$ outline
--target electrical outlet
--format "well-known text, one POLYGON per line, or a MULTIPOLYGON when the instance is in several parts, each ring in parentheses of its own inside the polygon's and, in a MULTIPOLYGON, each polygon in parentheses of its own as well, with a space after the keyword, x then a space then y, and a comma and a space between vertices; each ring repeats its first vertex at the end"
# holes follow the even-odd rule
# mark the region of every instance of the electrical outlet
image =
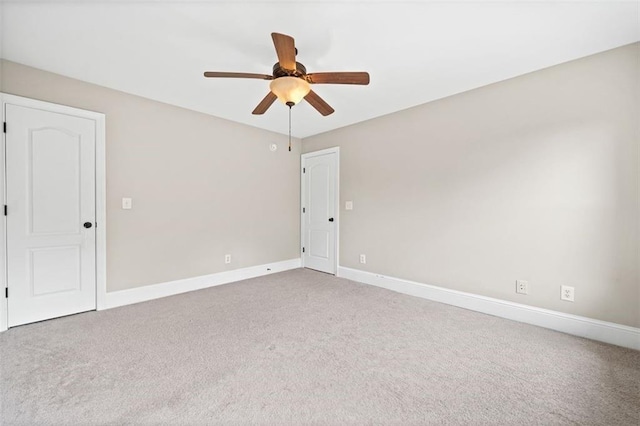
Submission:
POLYGON ((561 299, 567 301, 574 302, 574 287, 570 286, 566 286, 562 285, 561 288, 561 299))
POLYGON ((364 254, 360 254, 359 259, 360 263, 362 264, 366 264, 366 255, 364 254))
POLYGON ((516 293, 521 294, 528 294, 528 281, 522 280, 517 280, 516 283, 516 293))
POLYGON ((231 262, 231 256, 230 254, 226 254, 224 259, 225 263, 226 264, 230 264, 231 262))
POLYGON ((132 199, 130 198, 122 198, 122 209, 132 209, 132 199))

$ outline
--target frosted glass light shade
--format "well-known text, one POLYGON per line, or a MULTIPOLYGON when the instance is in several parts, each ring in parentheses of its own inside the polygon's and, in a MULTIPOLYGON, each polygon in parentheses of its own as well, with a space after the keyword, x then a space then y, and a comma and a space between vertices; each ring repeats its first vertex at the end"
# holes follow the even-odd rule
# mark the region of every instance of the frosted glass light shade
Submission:
POLYGON ((278 98, 282 103, 287 104, 287 102, 292 102, 296 104, 302 100, 310 91, 310 85, 306 80, 296 77, 285 76, 274 79, 270 84, 270 89, 278 98))

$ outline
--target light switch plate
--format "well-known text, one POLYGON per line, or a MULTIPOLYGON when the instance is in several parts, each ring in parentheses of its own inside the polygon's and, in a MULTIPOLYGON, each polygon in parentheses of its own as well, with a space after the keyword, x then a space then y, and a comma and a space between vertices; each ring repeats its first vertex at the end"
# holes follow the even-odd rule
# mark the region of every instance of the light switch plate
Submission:
POLYGON ((353 202, 351 201, 346 201, 345 204, 345 209, 348 210, 353 210, 353 202))
POLYGON ((132 199, 130 198, 122 198, 122 209, 132 209, 132 199))

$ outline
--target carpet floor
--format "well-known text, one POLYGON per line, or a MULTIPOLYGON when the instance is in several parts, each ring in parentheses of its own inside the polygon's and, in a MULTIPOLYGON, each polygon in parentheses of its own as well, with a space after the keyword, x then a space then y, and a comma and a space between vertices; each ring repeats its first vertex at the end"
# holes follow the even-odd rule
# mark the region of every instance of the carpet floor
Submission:
POLYGON ((372 424, 516 425, 525 424, 636 425, 640 424, 640 352, 601 343, 429 301, 303 269, 299 269, 106 311, 86 313, 19 327, 0 334, 0 421, 1 425, 32 424, 315 424, 319 425, 372 424))

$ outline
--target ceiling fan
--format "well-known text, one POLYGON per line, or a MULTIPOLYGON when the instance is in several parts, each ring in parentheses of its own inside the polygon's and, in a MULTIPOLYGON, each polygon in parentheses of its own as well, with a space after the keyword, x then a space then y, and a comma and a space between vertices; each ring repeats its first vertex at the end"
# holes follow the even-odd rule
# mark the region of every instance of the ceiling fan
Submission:
POLYGON ((330 115, 335 110, 312 90, 310 84, 345 84, 368 85, 370 81, 368 72, 334 72, 308 73, 304 65, 296 61, 297 51, 294 40, 291 36, 277 33, 271 33, 272 38, 279 61, 274 65, 272 75, 263 74, 207 71, 203 76, 211 78, 245 78, 271 80, 270 91, 251 113, 255 115, 264 114, 277 98, 290 107, 304 99, 324 116, 330 115))

